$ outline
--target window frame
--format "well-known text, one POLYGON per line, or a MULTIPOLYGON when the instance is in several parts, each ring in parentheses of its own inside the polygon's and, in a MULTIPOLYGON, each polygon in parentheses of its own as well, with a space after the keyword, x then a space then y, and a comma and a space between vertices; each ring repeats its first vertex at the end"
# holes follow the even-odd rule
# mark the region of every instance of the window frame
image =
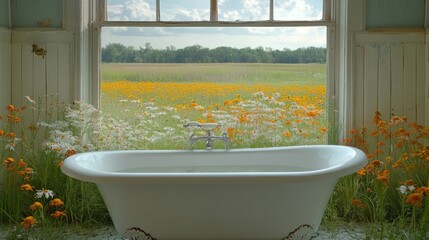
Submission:
MULTIPOLYGON (((218 0, 210 0, 210 21, 161 21, 160 16, 159 0, 156 0, 157 8, 156 17, 156 21, 109 21, 107 18, 107 0, 94 0, 82 5, 83 7, 82 11, 88 11, 89 15, 87 20, 88 30, 81 33, 88 45, 88 62, 82 61, 80 67, 87 70, 85 75, 89 78, 82 78, 79 85, 81 90, 79 98, 90 103, 100 109, 100 100, 101 84, 100 80, 101 72, 101 29, 104 27, 295 27, 326 26, 326 47, 327 51, 326 64, 326 103, 329 108, 336 110, 328 112, 328 122, 342 125, 346 130, 350 124, 350 109, 346 109, 351 103, 350 86, 346 86, 343 82, 346 76, 339 72, 340 63, 338 61, 338 54, 348 46, 339 42, 340 38, 340 32, 336 28, 341 28, 343 34, 348 32, 337 25, 336 20, 344 21, 337 18, 342 12, 347 9, 349 0, 346 0, 343 5, 340 0, 323 0, 323 11, 321 20, 303 20, 299 21, 279 20, 274 20, 274 0, 270 0, 270 19, 262 21, 218 21, 217 14, 217 4, 218 0)), ((341 132, 336 136, 328 136, 327 141, 328 144, 337 143, 345 133, 341 132)))

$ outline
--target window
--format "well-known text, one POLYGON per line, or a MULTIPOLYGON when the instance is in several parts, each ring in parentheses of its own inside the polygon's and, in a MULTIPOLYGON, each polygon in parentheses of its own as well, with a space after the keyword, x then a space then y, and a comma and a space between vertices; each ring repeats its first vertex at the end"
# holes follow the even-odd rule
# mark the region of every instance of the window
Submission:
MULTIPOLYGON (((162 76, 166 72, 153 64, 159 60, 146 60, 164 54, 161 61, 171 62, 165 55, 179 52, 194 50, 201 59, 185 60, 179 61, 201 63, 226 62, 231 61, 204 57, 210 54, 211 49, 222 50, 229 50, 228 54, 246 47, 254 52, 259 50, 262 55, 268 52, 273 56, 274 52, 280 53, 287 50, 291 43, 313 42, 312 46, 321 47, 326 47, 326 40, 329 33, 326 27, 332 26, 330 7, 332 2, 325 0, 287 1, 271 0, 235 1, 229 0, 209 1, 131 0, 127 1, 107 0, 106 5, 100 4, 106 11, 106 15, 101 14, 100 20, 94 24, 102 27, 101 36, 101 43, 104 51, 107 45, 117 42, 126 43, 120 55, 125 59, 121 62, 134 61, 146 63, 145 69, 158 79, 153 81, 162 82, 162 76), (133 34, 135 38, 127 38, 133 34)), ((183 104, 189 106, 201 107, 202 121, 209 121, 211 112, 206 111, 206 106, 188 97, 183 104)), ((193 67, 187 68, 177 66, 169 66, 170 70, 183 68, 176 73, 186 77, 186 70, 200 71, 193 67)), ((110 65, 102 65, 103 80, 109 80, 105 74, 110 65)), ((287 137, 290 132, 283 129, 279 136, 287 137)), ((236 120, 243 116, 242 121, 249 120, 249 115, 242 116, 236 115, 236 120)), ((318 78, 326 76, 325 72, 312 74, 318 78)), ((229 101, 240 101, 240 96, 230 97, 229 101)), ((150 101, 161 101, 157 98, 145 99, 146 105, 150 101)), ((317 113, 307 109, 305 113, 309 116, 317 113)), ((275 96, 275 92, 262 96, 269 98, 275 96)), ((124 64, 123 69, 133 66, 124 64)), ((250 66, 247 71, 253 70, 255 66, 250 66)), ((325 131, 324 127, 320 126, 318 130, 325 131)), ((212 72, 219 72, 219 69, 212 69, 212 72)), ((333 84, 325 82, 325 87, 333 84)), ((185 80, 192 83, 191 77, 185 80)), ((302 46, 296 45, 294 49, 298 49, 302 46)), ((188 120, 197 120, 198 116, 188 120)), ((223 67, 224 72, 229 70, 223 67)), ((272 64, 277 61, 270 60, 272 64)), ((130 75, 128 79, 134 77, 130 75)), ((139 102, 137 98, 133 100, 139 102)), ((227 55, 224 51, 223 56, 227 55)))

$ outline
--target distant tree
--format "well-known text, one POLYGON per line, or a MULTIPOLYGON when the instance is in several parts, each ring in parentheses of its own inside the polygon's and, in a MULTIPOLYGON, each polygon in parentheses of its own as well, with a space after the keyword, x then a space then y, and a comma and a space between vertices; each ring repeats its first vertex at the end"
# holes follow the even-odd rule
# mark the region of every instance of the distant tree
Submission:
POLYGON ((219 47, 212 49, 205 48, 200 45, 189 46, 181 49, 177 49, 173 46, 166 47, 165 49, 154 49, 150 43, 146 43, 143 48, 136 49, 133 47, 127 47, 119 43, 111 43, 102 49, 102 61, 105 62, 117 63, 121 62, 128 63, 214 63, 242 62, 247 63, 322 63, 326 62, 326 48, 314 47, 300 48, 293 50, 286 48, 282 50, 275 50, 268 48, 258 47, 254 49, 247 47, 239 49, 230 47, 219 47))

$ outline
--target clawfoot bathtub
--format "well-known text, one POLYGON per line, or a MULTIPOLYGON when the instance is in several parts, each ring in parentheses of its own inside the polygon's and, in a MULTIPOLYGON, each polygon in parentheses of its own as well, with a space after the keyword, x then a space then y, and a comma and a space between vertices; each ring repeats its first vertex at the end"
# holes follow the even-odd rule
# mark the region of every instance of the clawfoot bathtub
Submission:
POLYGON ((91 152, 74 155, 66 159, 62 166, 62 171, 69 176, 84 181, 96 183, 103 197, 117 231, 133 239, 156 239, 160 240, 187 239, 250 239, 310 239, 316 234, 327 204, 338 178, 355 172, 368 162, 364 152, 351 147, 330 145, 278 147, 274 148, 203 151, 192 151, 152 150, 91 152))

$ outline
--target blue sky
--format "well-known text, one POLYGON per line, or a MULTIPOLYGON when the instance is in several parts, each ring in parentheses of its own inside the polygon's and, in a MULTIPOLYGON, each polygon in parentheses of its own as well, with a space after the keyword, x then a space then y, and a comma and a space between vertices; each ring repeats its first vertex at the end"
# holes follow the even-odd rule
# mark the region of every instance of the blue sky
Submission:
MULTIPOLYGON (((197 44, 211 48, 221 46, 240 47, 269 47, 275 49, 282 49, 286 48, 293 49, 310 46, 326 47, 326 27, 308 27, 286 28, 282 27, 272 28, 244 28, 230 27, 224 28, 216 27, 196 28, 155 28, 119 27, 116 28, 103 28, 102 37, 102 45, 118 42, 127 46, 142 47, 148 42, 155 48, 164 48, 168 46, 173 46, 180 48, 197 44)), ((219 21, 269 20, 269 0, 218 0, 218 7, 219 21)), ((160 0, 161 21, 204 21, 209 19, 210 0, 160 0)), ((108 0, 108 19, 118 21, 155 21, 155 0, 108 0)), ((279 20, 316 20, 322 18, 322 0, 274 0, 274 19, 279 20)))

